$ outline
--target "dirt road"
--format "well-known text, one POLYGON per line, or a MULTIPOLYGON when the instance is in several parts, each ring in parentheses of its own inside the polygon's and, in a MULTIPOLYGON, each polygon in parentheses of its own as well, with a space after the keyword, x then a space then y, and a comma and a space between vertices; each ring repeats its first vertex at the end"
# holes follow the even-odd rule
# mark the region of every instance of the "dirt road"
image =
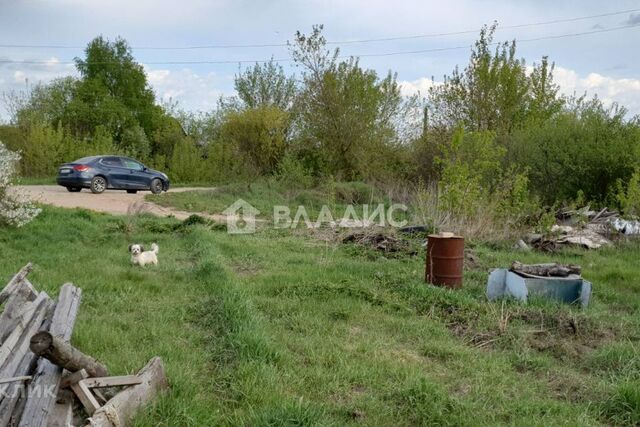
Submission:
MULTIPOLYGON (((68 192, 64 187, 55 185, 29 185, 15 187, 18 191, 34 201, 65 208, 83 208, 95 211, 121 215, 143 213, 149 213, 160 216, 167 216, 172 215, 179 219, 185 219, 193 213, 159 206, 144 200, 144 196, 151 193, 145 191, 134 194, 129 194, 124 191, 108 190, 101 194, 94 194, 87 188, 78 193, 68 192)), ((183 187, 169 190, 172 192, 178 192, 209 189, 211 188, 183 187)), ((223 220, 227 217, 221 215, 211 215, 202 213, 198 215, 215 220, 223 220)))

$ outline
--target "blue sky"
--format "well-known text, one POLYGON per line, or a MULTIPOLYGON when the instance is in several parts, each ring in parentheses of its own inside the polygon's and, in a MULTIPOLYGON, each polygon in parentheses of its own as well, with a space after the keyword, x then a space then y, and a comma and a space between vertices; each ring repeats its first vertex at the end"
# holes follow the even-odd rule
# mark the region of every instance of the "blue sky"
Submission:
MULTIPOLYGON (((292 0, 263 1, 231 0, 210 1, 198 0, 169 1, 77 0, 0 0, 0 44, 83 46, 99 33, 109 38, 123 36, 134 48, 134 55, 147 69, 150 81, 160 98, 178 101, 182 108, 190 110, 207 110, 214 107, 218 96, 233 94, 233 77, 239 66, 235 61, 257 60, 288 57, 286 47, 179 50, 145 50, 141 47, 177 47, 218 44, 275 44, 289 41, 296 30, 309 32, 313 24, 324 24, 326 39, 337 41, 380 38, 472 30, 495 20, 506 26, 588 16, 640 8, 639 1, 551 1, 461 0, 454 2, 433 1, 327 0, 296 1, 292 0), (155 61, 232 61, 227 64, 168 65, 155 61)), ((556 79, 565 93, 596 94, 608 103, 616 101, 628 107, 632 113, 640 113, 640 58, 637 54, 640 40, 640 10, 612 16, 497 31, 497 40, 528 39, 581 32, 605 30, 627 25, 638 25, 631 28, 580 36, 519 43, 518 52, 530 65, 546 54, 556 65, 556 79)), ((406 94, 428 88, 432 77, 438 82, 457 65, 463 67, 468 61, 469 49, 377 57, 362 57, 361 64, 383 74, 390 70, 397 72, 406 94)), ((82 54, 82 48, 0 48, 0 60, 24 60, 49 61, 45 64, 0 63, 0 91, 21 90, 28 84, 74 73, 74 67, 65 63, 82 54)), ((379 42, 341 45, 343 54, 363 55, 471 45, 477 33, 379 42)), ((6 113, 0 110, 0 118, 6 119, 6 113)), ((289 63, 285 63, 286 68, 295 71, 289 63)))

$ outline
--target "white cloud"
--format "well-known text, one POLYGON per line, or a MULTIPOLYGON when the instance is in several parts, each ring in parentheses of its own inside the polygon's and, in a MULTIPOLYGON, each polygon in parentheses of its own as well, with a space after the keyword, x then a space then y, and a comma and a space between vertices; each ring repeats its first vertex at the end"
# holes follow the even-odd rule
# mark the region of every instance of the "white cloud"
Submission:
POLYGON ((146 69, 149 82, 154 89, 159 100, 166 102, 173 102, 177 101, 181 107, 190 110, 199 110, 203 111, 210 110, 215 107, 220 96, 225 94, 223 87, 226 87, 225 77, 221 77, 215 73, 211 72, 204 74, 199 74, 190 69, 186 68, 178 70, 158 69, 146 69))
POLYGON ((610 77, 597 73, 590 73, 585 76, 581 76, 575 71, 561 67, 556 67, 554 71, 554 78, 556 82, 561 88, 561 92, 566 95, 573 95, 574 93, 579 96, 585 94, 590 97, 596 95, 608 106, 615 102, 627 108, 632 115, 640 114, 640 79, 610 77))
MULTIPOLYGON (((560 87, 560 92, 568 96, 575 95, 580 96, 586 93, 587 97, 597 96, 608 107, 615 102, 627 109, 631 115, 640 114, 640 79, 610 77, 597 73, 590 73, 585 76, 581 76, 576 71, 561 67, 554 67, 554 80, 560 87)), ((425 76, 416 80, 399 82, 402 95, 407 96, 419 94, 423 96, 427 95, 429 88, 443 84, 425 76)), ((529 73, 532 68, 528 67, 529 73)))
POLYGON ((400 81, 399 83, 402 96, 412 96, 418 94, 422 96, 426 96, 430 88, 442 84, 442 82, 438 82, 430 78, 423 77, 416 80, 410 81, 400 81))
MULTIPOLYGON (((47 83, 56 78, 71 75, 77 75, 73 64, 60 64, 58 57, 51 57, 38 64, 10 63, 4 63, 0 64, 0 94, 14 92, 19 93, 23 93, 27 91, 36 84, 41 83, 47 83)), ((0 101, 0 123, 8 119, 6 106, 0 101)), ((18 60, 32 60, 34 59, 25 57, 18 60)))

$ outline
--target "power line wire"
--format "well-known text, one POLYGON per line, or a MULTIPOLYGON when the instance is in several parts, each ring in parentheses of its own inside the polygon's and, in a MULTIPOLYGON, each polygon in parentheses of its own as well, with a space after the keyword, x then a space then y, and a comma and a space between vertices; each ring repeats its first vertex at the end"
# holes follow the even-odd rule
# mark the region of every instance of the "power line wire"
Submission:
MULTIPOLYGON (((257 63, 264 63, 272 61, 277 63, 284 62, 292 62, 292 58, 270 58, 272 59, 252 60, 206 60, 184 61, 139 61, 146 65, 193 65, 216 64, 234 64, 257 63)), ((354 57, 379 57, 428 53, 457 50, 468 49, 471 45, 458 46, 424 49, 420 50, 387 52, 366 54, 340 55, 338 58, 342 59, 354 57)), ((522 43, 581 36, 615 31, 640 27, 640 23, 634 25, 630 25, 573 33, 545 36, 527 39, 515 39, 515 43, 522 43)), ((72 65, 76 62, 70 61, 34 60, 22 60, 0 59, 0 63, 11 64, 54 65, 72 65)), ((115 62, 92 62, 92 64, 107 65, 115 62)), ((500 42, 496 42, 489 44, 494 46, 501 44, 500 42)))
MULTIPOLYGON (((134 50, 187 50, 257 48, 274 47, 286 47, 289 43, 283 43, 232 44, 210 45, 182 46, 173 47, 169 46, 135 46, 131 48, 134 50)), ((382 38, 376 38, 338 41, 327 41, 327 44, 334 45, 358 44, 380 42, 406 40, 468 34, 473 33, 477 33, 481 29, 473 29, 460 31, 401 36, 382 38)), ((640 8, 637 8, 586 16, 575 17, 545 21, 504 26, 498 27, 498 30, 523 28, 572 22, 597 18, 613 16, 636 12, 640 11, 640 8)), ((67 49, 83 49, 87 46, 59 45, 15 44, 0 44, 0 48, 67 49)))
MULTIPOLYGON (((553 20, 534 23, 519 24, 503 26, 498 26, 497 30, 513 29, 560 23, 574 22, 582 20, 618 15, 640 11, 640 9, 630 9, 628 10, 587 16, 553 20)), ((329 44, 348 44, 391 41, 424 38, 455 35, 460 35, 479 32, 482 29, 476 29, 472 30, 468 30, 452 32, 436 33, 408 36, 403 36, 384 38, 371 39, 337 42, 326 42, 329 44)))
MULTIPOLYGON (((515 43, 522 43, 539 41, 553 39, 557 39, 581 36, 593 34, 602 33, 640 27, 640 23, 633 25, 629 25, 596 30, 565 34, 545 36, 527 39, 515 39, 515 43)), ((353 55, 359 57, 377 57, 424 53, 435 52, 449 50, 456 50, 470 48, 470 45, 441 48, 427 49, 421 50, 403 51, 380 53, 353 55)), ((495 46, 500 44, 503 42, 494 42, 489 44, 495 46)))

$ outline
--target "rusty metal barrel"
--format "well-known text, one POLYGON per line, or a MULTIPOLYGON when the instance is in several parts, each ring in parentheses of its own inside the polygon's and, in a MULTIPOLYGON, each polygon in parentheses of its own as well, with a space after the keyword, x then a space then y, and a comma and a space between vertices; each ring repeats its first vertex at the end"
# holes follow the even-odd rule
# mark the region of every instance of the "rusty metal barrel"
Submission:
POLYGON ((441 233, 428 236, 426 262, 425 281, 434 285, 452 288, 458 288, 462 287, 463 277, 464 248, 464 238, 450 233, 441 233))

